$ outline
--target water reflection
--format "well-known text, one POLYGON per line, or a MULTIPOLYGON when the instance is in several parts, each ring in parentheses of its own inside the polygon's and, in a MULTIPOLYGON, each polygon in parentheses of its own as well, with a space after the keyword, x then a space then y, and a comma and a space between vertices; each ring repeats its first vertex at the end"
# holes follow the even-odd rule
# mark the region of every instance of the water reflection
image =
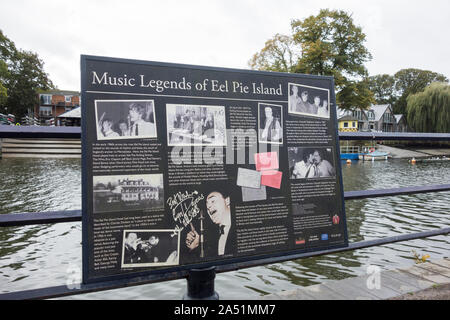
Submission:
MULTIPOLYGON (((251 299, 269 293, 365 274, 367 265, 375 265, 388 269, 410 266, 413 262, 412 250, 430 254, 432 260, 449 256, 450 240, 446 235, 417 240, 298 260, 247 269, 217 275, 216 287, 222 299, 251 299)), ((81 267, 81 223, 64 223, 62 224, 0 228, 0 292, 7 292, 64 284, 70 275, 69 271, 81 267)), ((80 159, 2 159, 0 163, 0 177, 2 184, 0 191, 0 213, 80 209, 81 205, 81 170, 80 159)), ((446 227, 450 225, 449 204, 449 192, 346 201, 346 209, 349 240, 354 242, 446 227)), ((389 188, 450 183, 450 162, 409 164, 405 159, 369 162, 353 162, 350 166, 342 164, 345 191, 389 188)), ((186 287, 185 279, 168 282, 114 290, 71 297, 79 299, 97 298, 108 299, 179 299, 185 293, 186 287)))

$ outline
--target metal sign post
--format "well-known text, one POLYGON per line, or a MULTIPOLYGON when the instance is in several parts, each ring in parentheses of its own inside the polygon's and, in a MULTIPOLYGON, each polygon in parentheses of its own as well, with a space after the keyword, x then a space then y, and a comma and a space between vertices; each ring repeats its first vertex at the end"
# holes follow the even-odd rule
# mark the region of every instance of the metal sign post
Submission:
POLYGON ((218 300, 219 296, 215 289, 215 284, 214 282, 216 274, 214 265, 213 267, 202 269, 190 269, 187 278, 187 293, 183 295, 183 300, 218 300))

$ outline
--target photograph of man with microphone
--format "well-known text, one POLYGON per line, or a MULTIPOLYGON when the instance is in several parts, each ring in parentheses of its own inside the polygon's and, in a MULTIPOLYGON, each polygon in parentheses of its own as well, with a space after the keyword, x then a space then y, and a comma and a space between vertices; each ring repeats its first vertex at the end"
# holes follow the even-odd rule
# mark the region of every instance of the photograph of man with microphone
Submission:
POLYGON ((213 185, 207 192, 203 193, 204 199, 198 203, 199 212, 183 230, 181 234, 180 245, 182 249, 181 257, 182 263, 191 263, 198 262, 220 258, 230 257, 235 254, 235 234, 232 216, 231 198, 225 187, 224 189, 213 185))

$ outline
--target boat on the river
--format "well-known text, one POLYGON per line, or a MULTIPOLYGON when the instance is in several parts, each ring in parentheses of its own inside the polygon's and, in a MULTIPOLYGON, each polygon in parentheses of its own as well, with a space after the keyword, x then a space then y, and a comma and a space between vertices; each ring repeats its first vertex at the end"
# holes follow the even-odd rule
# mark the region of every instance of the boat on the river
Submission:
POLYGON ((370 161, 379 160, 386 160, 391 157, 389 153, 376 150, 366 153, 362 153, 359 155, 359 159, 364 160, 372 160, 370 161))

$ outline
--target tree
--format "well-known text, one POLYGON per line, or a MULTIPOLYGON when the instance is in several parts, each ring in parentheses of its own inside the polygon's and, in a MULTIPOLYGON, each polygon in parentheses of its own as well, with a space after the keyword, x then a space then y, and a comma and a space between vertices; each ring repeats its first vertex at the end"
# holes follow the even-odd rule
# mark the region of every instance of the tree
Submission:
POLYGON ((295 67, 299 56, 299 54, 294 46, 292 37, 280 34, 276 34, 272 39, 267 40, 264 47, 260 52, 256 53, 248 63, 252 69, 282 72, 294 72, 295 67))
POLYGON ((368 86, 369 90, 372 91, 377 104, 389 104, 393 105, 396 101, 398 97, 396 92, 395 85, 395 79, 393 76, 386 74, 381 74, 379 75, 371 76, 366 79, 368 86))
POLYGON ((424 91, 414 94, 408 96, 407 101, 407 120, 409 125, 417 132, 433 132, 450 133, 450 86, 446 83, 440 83, 436 82, 426 87, 424 91))
POLYGON ((9 71, 9 68, 14 66, 12 62, 17 52, 15 45, 7 37, 3 35, 2 31, 0 29, 0 107, 6 106, 8 96, 7 83, 11 75, 9 71))
POLYGON ((317 16, 311 16, 303 20, 293 20, 291 24, 293 31, 293 38, 296 44, 301 46, 302 55, 297 66, 297 72, 308 73, 322 75, 334 75, 336 86, 341 86, 346 84, 350 77, 358 78, 367 75, 367 71, 363 64, 373 58, 364 45, 365 39, 365 35, 360 27, 354 25, 351 15, 343 11, 322 9, 317 16))
POLYGON ((25 115, 28 109, 33 108, 38 102, 37 98, 39 90, 48 90, 55 87, 43 69, 44 64, 37 54, 30 51, 18 50, 12 41, 5 36, 0 29, 0 78, 1 82, 0 91, 3 86, 7 91, 7 97, 3 96, 3 104, 8 107, 8 112, 15 114, 18 119, 25 115), (6 97, 6 104, 4 101, 6 97))
POLYGON ((292 37, 276 35, 273 39, 266 42, 266 46, 250 60, 249 64, 252 69, 334 76, 337 93, 338 104, 344 108, 355 107, 352 103, 358 102, 362 108, 368 107, 374 100, 373 95, 365 83, 361 82, 368 72, 363 64, 373 58, 364 45, 365 35, 360 27, 354 25, 352 16, 343 11, 322 9, 317 16, 311 16, 303 20, 295 20, 291 21, 292 37))
POLYGON ((367 108, 375 102, 372 91, 370 89, 366 81, 347 81, 346 85, 337 93, 336 98, 339 103, 339 107, 343 109, 353 109, 357 108, 359 109, 363 109, 367 108))
POLYGON ((394 75, 395 81, 395 88, 400 96, 393 106, 394 113, 401 114, 406 114, 407 99, 409 95, 417 93, 424 90, 425 88, 433 82, 448 82, 448 79, 443 75, 432 71, 409 68, 407 69, 403 69, 399 71, 394 75))
POLYGON ((4 61, 0 60, 0 107, 2 107, 6 104, 8 96, 7 92, 7 88, 5 86, 6 80, 9 76, 9 74, 6 63, 4 61))
POLYGON ((48 90, 54 88, 52 83, 48 76, 43 70, 43 62, 34 52, 20 51, 17 56, 18 60, 17 68, 12 72, 8 83, 9 93, 7 102, 10 112, 14 113, 18 119, 19 119, 26 114, 28 109, 32 109, 35 105, 39 103, 38 98, 38 92, 41 90, 48 90))

